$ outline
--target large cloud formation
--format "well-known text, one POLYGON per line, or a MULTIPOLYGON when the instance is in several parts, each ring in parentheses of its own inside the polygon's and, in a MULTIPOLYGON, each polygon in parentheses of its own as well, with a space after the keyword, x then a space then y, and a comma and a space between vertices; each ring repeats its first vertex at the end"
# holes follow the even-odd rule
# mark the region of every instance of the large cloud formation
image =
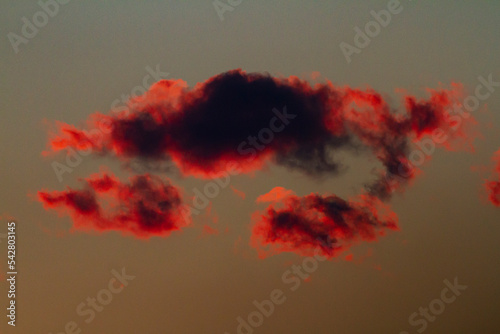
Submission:
MULTIPOLYGON (((381 200, 388 200, 394 191, 400 190, 417 174, 409 158, 411 142, 433 136, 437 131, 451 139, 456 135, 456 119, 447 112, 460 99, 460 90, 457 86, 449 90, 429 90, 430 96, 427 100, 408 95, 403 97, 402 108, 394 109, 383 96, 371 89, 364 90, 336 86, 330 81, 313 84, 295 77, 281 78, 259 73, 247 73, 239 69, 222 73, 192 87, 181 80, 163 80, 156 83, 143 95, 130 100, 127 111, 113 111, 106 115, 97 113, 88 118, 88 127, 82 129, 58 122, 59 130, 49 140, 51 152, 66 149, 89 149, 96 154, 113 156, 127 163, 135 159, 169 162, 185 175, 210 178, 225 172, 229 165, 236 166, 238 173, 253 172, 272 162, 317 178, 336 175, 343 167, 337 153, 341 149, 361 151, 374 155, 381 163, 378 179, 366 185, 366 191, 359 196, 364 201, 357 203, 334 196, 313 194, 303 198, 293 197, 286 200, 285 209, 279 210, 269 209, 261 222, 257 222, 259 236, 266 236, 262 242, 292 245, 298 248, 305 244, 313 245, 314 238, 319 246, 333 250, 338 245, 321 243, 321 236, 329 236, 331 240, 353 241, 358 235, 366 239, 375 235, 375 230, 396 229, 396 219, 393 214, 381 218, 376 212, 381 200)), ((115 228, 119 225, 107 218, 106 223, 115 228)))

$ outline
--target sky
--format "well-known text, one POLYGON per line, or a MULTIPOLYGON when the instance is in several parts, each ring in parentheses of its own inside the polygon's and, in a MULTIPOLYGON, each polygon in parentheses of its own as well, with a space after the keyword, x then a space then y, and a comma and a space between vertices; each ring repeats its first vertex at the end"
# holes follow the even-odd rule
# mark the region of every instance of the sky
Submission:
POLYGON ((498 238, 500 231, 500 140, 499 3, 495 1, 217 1, 5 1, 0 11, 1 49, 0 198, 0 298, 3 311, 0 333, 215 333, 321 333, 498 333, 500 300, 498 238), (8 245, 15 243, 15 269, 8 268, 8 245))

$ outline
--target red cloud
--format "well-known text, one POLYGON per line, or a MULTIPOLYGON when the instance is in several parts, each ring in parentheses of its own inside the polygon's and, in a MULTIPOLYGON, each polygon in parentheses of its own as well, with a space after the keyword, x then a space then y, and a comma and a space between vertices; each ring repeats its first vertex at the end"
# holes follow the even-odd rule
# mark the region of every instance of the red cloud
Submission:
POLYGON ((218 235, 220 231, 206 224, 203 226, 203 230, 202 235, 218 235))
POLYGON ((112 155, 126 161, 137 158, 172 161, 186 174, 209 178, 224 171, 228 162, 233 161, 240 167, 240 172, 252 172, 270 162, 314 176, 338 173, 339 165, 328 153, 339 149, 358 149, 361 144, 370 149, 390 173, 398 173, 398 166, 406 163, 410 141, 432 134, 438 128, 450 139, 459 135, 460 131, 453 132, 455 119, 446 111, 459 101, 460 90, 457 86, 450 90, 432 91, 428 101, 408 95, 404 97, 404 112, 396 114, 380 94, 371 89, 363 90, 335 86, 329 81, 313 85, 296 77, 278 78, 263 74, 233 70, 215 76, 191 88, 181 80, 163 80, 153 85, 147 93, 128 102, 130 111, 106 115, 95 113, 87 122, 87 130, 58 122, 59 132, 51 136, 49 146, 53 152, 67 148, 92 149, 94 153, 112 155))
POLYGON ((496 180, 486 181, 485 186, 488 192, 491 203, 496 206, 500 207, 500 150, 499 150, 495 153, 495 157, 493 159, 496 163, 496 165, 494 169, 494 173, 496 180))
POLYGON ((236 188, 231 185, 230 187, 235 194, 241 198, 244 199, 246 198, 246 194, 242 191, 236 188))
POLYGON ((356 200, 346 201, 334 195, 323 196, 316 194, 311 194, 303 197, 292 195, 285 198, 282 203, 283 208, 278 208, 274 205, 270 205, 264 212, 255 214, 256 223, 253 229, 252 244, 261 250, 261 256, 271 255, 278 252, 291 251, 306 255, 312 254, 314 250, 331 258, 350 247, 353 243, 364 240, 369 241, 376 240, 378 235, 383 235, 386 230, 397 230, 397 216, 385 205, 378 199, 368 195, 362 195, 356 200))
MULTIPOLYGON (((422 100, 405 93, 401 109, 393 108, 382 95, 369 88, 365 90, 336 86, 330 81, 313 84, 295 77, 281 78, 259 73, 248 73, 239 69, 217 74, 191 88, 183 80, 161 80, 143 95, 129 100, 129 111, 105 115, 97 113, 88 118, 86 130, 58 122, 59 131, 50 138, 49 147, 52 152, 70 148, 90 150, 99 155, 111 155, 127 163, 137 159, 174 163, 184 175, 208 178, 225 173, 233 175, 256 171, 271 163, 315 177, 338 175, 342 163, 335 158, 341 149, 372 154, 380 163, 377 180, 365 185, 368 192, 354 200, 345 200, 333 195, 310 195, 300 198, 288 190, 278 187, 257 198, 257 202, 274 202, 259 218, 254 228, 253 242, 257 246, 273 246, 275 250, 305 252, 318 246, 325 255, 332 256, 361 240, 373 240, 386 230, 397 229, 397 217, 381 201, 390 199, 394 191, 403 189, 418 173, 418 166, 428 158, 437 146, 450 147, 450 142, 465 135, 461 124, 473 122, 472 117, 463 118, 448 112, 461 101, 461 88, 456 84, 449 90, 429 91, 430 97, 422 100), (421 151, 410 150, 414 141, 421 141, 421 151), (284 208, 278 209, 273 205, 283 203, 284 208)), ((160 179, 146 174, 134 177, 125 185, 112 176, 94 176, 87 180, 84 190, 68 190, 61 192, 39 192, 39 198, 48 209, 58 207, 71 215, 76 227, 100 230, 116 230, 142 237, 165 235, 185 225, 186 210, 181 209, 179 190, 160 179)), ((489 183, 493 199, 498 200, 498 183, 489 183)), ((236 194, 245 195, 233 188, 236 194)))
POLYGON ((272 202, 280 201, 281 200, 294 194, 293 190, 288 190, 282 187, 275 187, 267 193, 259 196, 256 200, 257 203, 272 202))
POLYGON ((121 183, 116 177, 103 173, 102 175, 94 174, 84 181, 84 189, 78 190, 68 189, 64 191, 47 192, 43 191, 38 192, 38 198, 43 204, 46 209, 60 209, 62 213, 71 215, 75 229, 105 231, 115 230, 141 238, 148 238, 152 236, 164 236, 187 225, 189 218, 181 205, 181 199, 179 191, 173 186, 156 176, 146 174, 132 177, 129 184, 121 183))

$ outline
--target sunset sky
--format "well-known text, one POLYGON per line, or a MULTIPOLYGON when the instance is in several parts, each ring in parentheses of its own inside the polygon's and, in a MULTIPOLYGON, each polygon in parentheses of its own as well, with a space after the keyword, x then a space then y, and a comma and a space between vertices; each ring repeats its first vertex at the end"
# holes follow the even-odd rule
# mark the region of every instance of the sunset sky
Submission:
POLYGON ((258 1, 240 0, 200 1, 8 1, 2 3, 0 27, 5 40, 0 45, 2 56, 0 194, 0 298, 3 309, 0 333, 103 333, 256 334, 449 333, 499 333, 499 328, 500 146, 499 2, 493 1, 258 1), (8 325, 7 223, 16 221, 16 327, 8 325))

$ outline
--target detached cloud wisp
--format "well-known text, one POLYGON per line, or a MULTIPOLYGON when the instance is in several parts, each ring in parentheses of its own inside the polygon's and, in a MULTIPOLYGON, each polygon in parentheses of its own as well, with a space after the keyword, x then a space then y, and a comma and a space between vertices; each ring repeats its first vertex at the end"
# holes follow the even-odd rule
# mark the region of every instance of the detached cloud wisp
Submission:
POLYGON ((500 150, 498 150, 495 154, 493 161, 497 164, 494 168, 493 173, 495 180, 490 180, 485 183, 485 186, 488 192, 489 198, 492 204, 498 207, 500 207, 500 150))

